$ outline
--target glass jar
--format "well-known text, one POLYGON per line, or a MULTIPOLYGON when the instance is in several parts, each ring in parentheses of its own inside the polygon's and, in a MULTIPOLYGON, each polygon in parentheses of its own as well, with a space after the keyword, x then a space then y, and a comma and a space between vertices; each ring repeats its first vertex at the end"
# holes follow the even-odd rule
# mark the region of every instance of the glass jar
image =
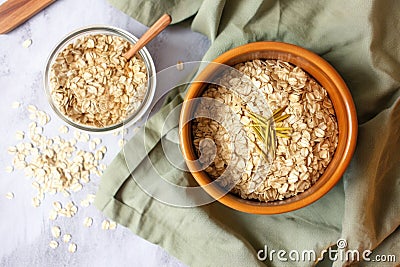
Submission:
POLYGON ((145 64, 147 72, 147 88, 145 96, 139 107, 134 111, 127 114, 125 119, 118 123, 102 127, 87 125, 74 121, 69 117, 61 112, 54 100, 52 94, 52 90, 50 83, 51 73, 51 68, 57 57, 64 49, 68 45, 78 39, 88 35, 94 35, 101 34, 121 37, 125 40, 133 44, 137 42, 138 38, 126 31, 115 27, 103 25, 95 25, 92 26, 81 28, 70 33, 58 43, 51 53, 47 61, 44 73, 44 88, 50 105, 56 114, 69 125, 81 130, 89 132, 108 132, 118 130, 123 127, 128 127, 143 118, 149 108, 155 93, 156 83, 155 68, 153 60, 148 50, 144 47, 138 52, 145 64))

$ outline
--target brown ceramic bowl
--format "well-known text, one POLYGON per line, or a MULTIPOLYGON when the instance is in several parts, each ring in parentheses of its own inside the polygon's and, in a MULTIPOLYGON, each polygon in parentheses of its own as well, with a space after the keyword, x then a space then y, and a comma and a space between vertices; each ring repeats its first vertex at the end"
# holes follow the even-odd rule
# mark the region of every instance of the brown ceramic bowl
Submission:
MULTIPOLYGON (((331 161, 326 169, 317 182, 304 192, 284 200, 271 202, 261 202, 257 200, 245 200, 234 194, 230 193, 218 198, 223 190, 217 186, 205 187, 207 193, 228 207, 244 212, 256 214, 277 214, 292 211, 307 206, 320 198, 330 191, 341 178, 351 159, 356 145, 357 131, 357 123, 356 112, 352 97, 344 81, 331 65, 319 56, 303 48, 290 44, 275 42, 255 42, 232 49, 218 57, 213 62, 220 63, 232 66, 238 63, 256 59, 279 59, 300 67, 308 73, 326 89, 332 101, 337 118, 339 131, 338 145, 331 161)), ((191 162, 198 158, 194 148, 191 127, 191 123, 182 124, 192 115, 196 107, 186 101, 200 96, 207 87, 207 83, 195 82, 189 88, 185 98, 185 103, 182 108, 180 120, 181 142, 182 153, 186 160, 188 167, 196 181, 203 186, 213 181, 204 171, 195 171, 199 168, 191 162)), ((209 81, 218 71, 218 64, 212 64, 205 67, 195 81, 209 81)))

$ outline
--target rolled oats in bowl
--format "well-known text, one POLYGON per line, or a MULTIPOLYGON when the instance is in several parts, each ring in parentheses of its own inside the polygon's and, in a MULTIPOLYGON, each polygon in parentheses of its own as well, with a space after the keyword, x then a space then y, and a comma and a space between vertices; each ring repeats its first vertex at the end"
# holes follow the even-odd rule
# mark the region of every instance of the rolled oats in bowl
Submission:
POLYGON ((99 26, 93 26, 78 30, 70 34, 55 48, 48 61, 45 72, 45 89, 51 105, 55 112, 65 121, 71 125, 82 130, 101 132, 117 129, 124 125, 136 122, 143 116, 149 106, 155 92, 155 68, 150 55, 145 48, 128 61, 122 55, 136 42, 137 38, 122 30, 113 27, 99 26))
MULTIPOLYGON (((278 60, 261 60, 257 59, 233 66, 252 81, 259 97, 264 97, 272 112, 280 111, 280 119, 275 123, 276 135, 273 139, 274 158, 270 161, 261 153, 260 148, 263 144, 262 135, 253 129, 257 126, 249 109, 254 103, 242 100, 240 95, 224 86, 218 85, 211 85, 203 92, 202 97, 216 99, 221 102, 239 116, 246 132, 246 148, 250 151, 249 156, 245 158, 243 166, 239 166, 242 170, 240 177, 233 177, 226 175, 219 182, 221 186, 232 188, 232 192, 244 199, 255 199, 265 202, 286 199, 305 191, 315 183, 325 170, 332 158, 338 143, 338 124, 332 103, 326 90, 302 69, 287 62, 278 60)), ((229 133, 218 123, 209 118, 196 117, 192 125, 193 141, 198 155, 206 153, 200 158, 208 158, 207 153, 215 152, 201 148, 202 141, 209 138, 215 143, 216 153, 213 161, 205 168, 205 172, 214 179, 219 178, 225 172, 233 153, 238 153, 229 143, 229 133)), ((202 109, 211 109, 200 103, 196 112, 202 113, 202 109)), ((214 105, 212 112, 216 114, 224 112, 214 105)), ((225 84, 232 84, 226 75, 220 80, 227 80, 225 84)))

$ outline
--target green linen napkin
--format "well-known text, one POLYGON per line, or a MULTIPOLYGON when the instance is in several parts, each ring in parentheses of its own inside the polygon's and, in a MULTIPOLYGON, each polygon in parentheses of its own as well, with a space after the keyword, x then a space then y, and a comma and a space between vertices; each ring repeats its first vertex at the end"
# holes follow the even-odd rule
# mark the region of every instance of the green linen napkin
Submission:
MULTIPOLYGON (((180 185, 197 185, 190 174, 177 169, 167 160, 160 142, 162 137, 169 154, 184 163, 176 139, 162 136, 161 127, 167 116, 183 99, 186 90, 182 86, 172 93, 164 107, 132 138, 114 160, 103 175, 94 204, 107 216, 130 229, 136 234, 162 247, 190 266, 309 266, 314 262, 284 262, 276 258, 260 261, 256 254, 267 246, 268 250, 303 251, 314 250, 317 256, 340 238, 347 240, 347 248, 362 251, 367 249, 374 250, 371 259, 377 254, 395 254, 399 263, 400 239, 400 93, 400 26, 400 1, 378 0, 373 1, 359 0, 350 1, 340 0, 264 0, 180 0, 168 1, 146 0, 110 0, 112 4, 146 25, 150 25, 165 12, 171 13, 174 23, 190 18, 192 22, 192 29, 208 36, 212 43, 203 60, 210 60, 230 49, 249 42, 265 40, 282 41, 299 45, 319 54, 331 63, 344 78, 352 93, 356 106, 360 125, 356 152, 341 182, 325 196, 310 206, 285 214, 269 216, 245 214, 226 207, 217 202, 194 208, 180 208, 165 204, 148 196, 136 183, 132 176, 144 180, 157 179, 156 169, 162 178, 180 185), (129 154, 129 167, 124 156, 129 154)), ((167 122, 167 129, 177 136, 178 116, 167 122)), ((185 199, 191 196, 177 193, 176 199, 185 199)), ((363 266, 369 265, 374 266, 375 262, 363 262, 363 266)), ((340 259, 334 264, 342 265, 340 259)))

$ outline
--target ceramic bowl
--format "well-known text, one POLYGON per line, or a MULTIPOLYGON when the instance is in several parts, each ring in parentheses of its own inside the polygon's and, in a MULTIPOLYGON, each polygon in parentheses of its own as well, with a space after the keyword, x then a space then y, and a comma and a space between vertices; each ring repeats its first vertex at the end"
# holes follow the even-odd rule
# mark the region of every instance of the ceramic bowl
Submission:
MULTIPOLYGON (((296 210, 311 204, 329 192, 341 178, 349 163, 355 149, 357 136, 357 123, 356 112, 352 97, 344 81, 335 69, 326 61, 316 54, 303 48, 291 44, 276 42, 255 42, 238 47, 228 51, 217 58, 212 62, 233 66, 239 63, 257 59, 279 59, 290 63, 303 69, 326 89, 333 104, 337 119, 339 132, 337 148, 330 163, 315 184, 304 192, 292 197, 283 200, 270 202, 261 202, 257 200, 246 200, 235 194, 231 193, 223 195, 221 188, 217 185, 204 187, 208 194, 226 206, 244 212, 256 214, 277 214, 296 210)), ((180 117, 180 140, 182 152, 191 173, 200 186, 204 186, 213 181, 204 171, 200 171, 195 162, 198 158, 193 143, 191 123, 186 123, 195 110, 195 106, 190 100, 201 96, 208 84, 204 82, 194 82, 188 89, 180 117)), ((219 64, 208 64, 197 77, 196 81, 210 81, 218 72, 219 64)))

